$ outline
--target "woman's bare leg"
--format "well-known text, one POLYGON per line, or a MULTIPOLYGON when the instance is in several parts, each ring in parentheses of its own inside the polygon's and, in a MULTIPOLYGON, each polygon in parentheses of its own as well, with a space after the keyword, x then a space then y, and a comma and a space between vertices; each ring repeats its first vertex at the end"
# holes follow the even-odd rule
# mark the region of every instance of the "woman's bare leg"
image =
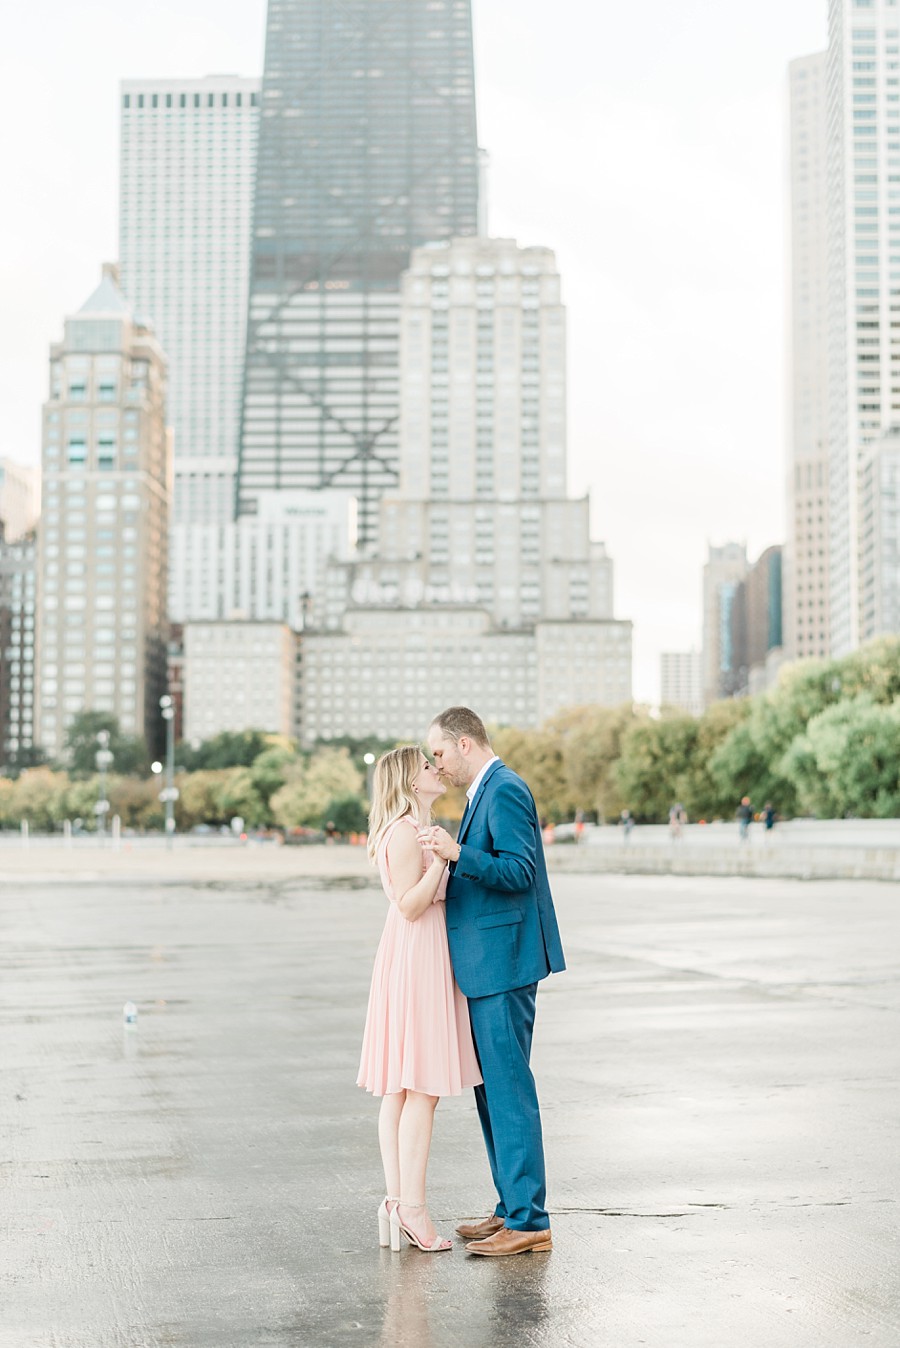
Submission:
POLYGON ((407 1090, 399 1122, 398 1131, 401 1217, 405 1224, 418 1235, 424 1244, 432 1244, 437 1234, 426 1207, 417 1206, 425 1203, 426 1174, 432 1134, 434 1113, 439 1097, 407 1090))
POLYGON ((378 1129, 379 1143, 385 1179, 385 1194, 390 1197, 400 1197, 401 1189, 398 1131, 401 1116, 406 1100, 406 1091, 401 1091, 383 1097, 379 1114, 378 1129))

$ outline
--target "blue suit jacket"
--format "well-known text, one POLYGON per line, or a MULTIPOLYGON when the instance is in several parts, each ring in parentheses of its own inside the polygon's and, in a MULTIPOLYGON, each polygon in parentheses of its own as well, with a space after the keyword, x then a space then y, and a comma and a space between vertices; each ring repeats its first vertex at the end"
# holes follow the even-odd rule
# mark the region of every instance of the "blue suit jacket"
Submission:
POLYGON ((476 998, 524 987, 566 967, 545 865, 540 826, 534 800, 526 783, 499 760, 490 766, 464 816, 459 834, 460 859, 450 867, 446 912, 449 946, 455 977, 464 996, 476 998))

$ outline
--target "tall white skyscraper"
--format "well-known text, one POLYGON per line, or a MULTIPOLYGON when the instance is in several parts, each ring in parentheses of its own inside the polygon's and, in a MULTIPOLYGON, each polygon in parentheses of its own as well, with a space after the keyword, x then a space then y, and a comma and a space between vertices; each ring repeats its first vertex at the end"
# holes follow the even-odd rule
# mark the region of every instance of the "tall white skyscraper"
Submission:
POLYGON ((789 658, 825 657, 830 649, 829 611, 828 364, 828 309, 826 151, 827 52, 793 60, 789 69, 790 125, 790 418, 788 431, 787 524, 784 576, 784 641, 789 658))
POLYGON ((151 320, 169 359, 169 414, 174 437, 173 535, 196 524, 222 524, 233 517, 250 255, 251 221, 259 110, 259 80, 226 75, 194 80, 125 81, 121 87, 120 270, 122 290, 137 317, 151 320))
POLYGON ((893 422, 900 421, 900 8, 891 0, 833 0, 829 7, 829 47, 827 59, 827 194, 829 351, 828 378, 831 652, 837 656, 853 649, 860 641, 860 469, 869 448, 893 422))

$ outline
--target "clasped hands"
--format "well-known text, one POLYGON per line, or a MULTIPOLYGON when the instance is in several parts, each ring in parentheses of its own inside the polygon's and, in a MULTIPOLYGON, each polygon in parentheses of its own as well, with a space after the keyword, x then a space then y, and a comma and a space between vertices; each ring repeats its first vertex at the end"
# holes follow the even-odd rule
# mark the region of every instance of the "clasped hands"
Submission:
POLYGON ((454 862, 459 859, 460 851, 459 845, 444 828, 435 825, 422 829, 417 835, 420 843, 447 862, 454 862))

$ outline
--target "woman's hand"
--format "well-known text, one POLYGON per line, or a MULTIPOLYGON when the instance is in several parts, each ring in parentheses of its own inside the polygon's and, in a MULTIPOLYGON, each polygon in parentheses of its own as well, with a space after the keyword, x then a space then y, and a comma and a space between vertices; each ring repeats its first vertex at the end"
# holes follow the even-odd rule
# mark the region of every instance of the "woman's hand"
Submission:
POLYGON ((444 828, 435 825, 421 830, 417 835, 420 843, 445 861, 450 862, 458 862, 461 852, 460 846, 444 828))

